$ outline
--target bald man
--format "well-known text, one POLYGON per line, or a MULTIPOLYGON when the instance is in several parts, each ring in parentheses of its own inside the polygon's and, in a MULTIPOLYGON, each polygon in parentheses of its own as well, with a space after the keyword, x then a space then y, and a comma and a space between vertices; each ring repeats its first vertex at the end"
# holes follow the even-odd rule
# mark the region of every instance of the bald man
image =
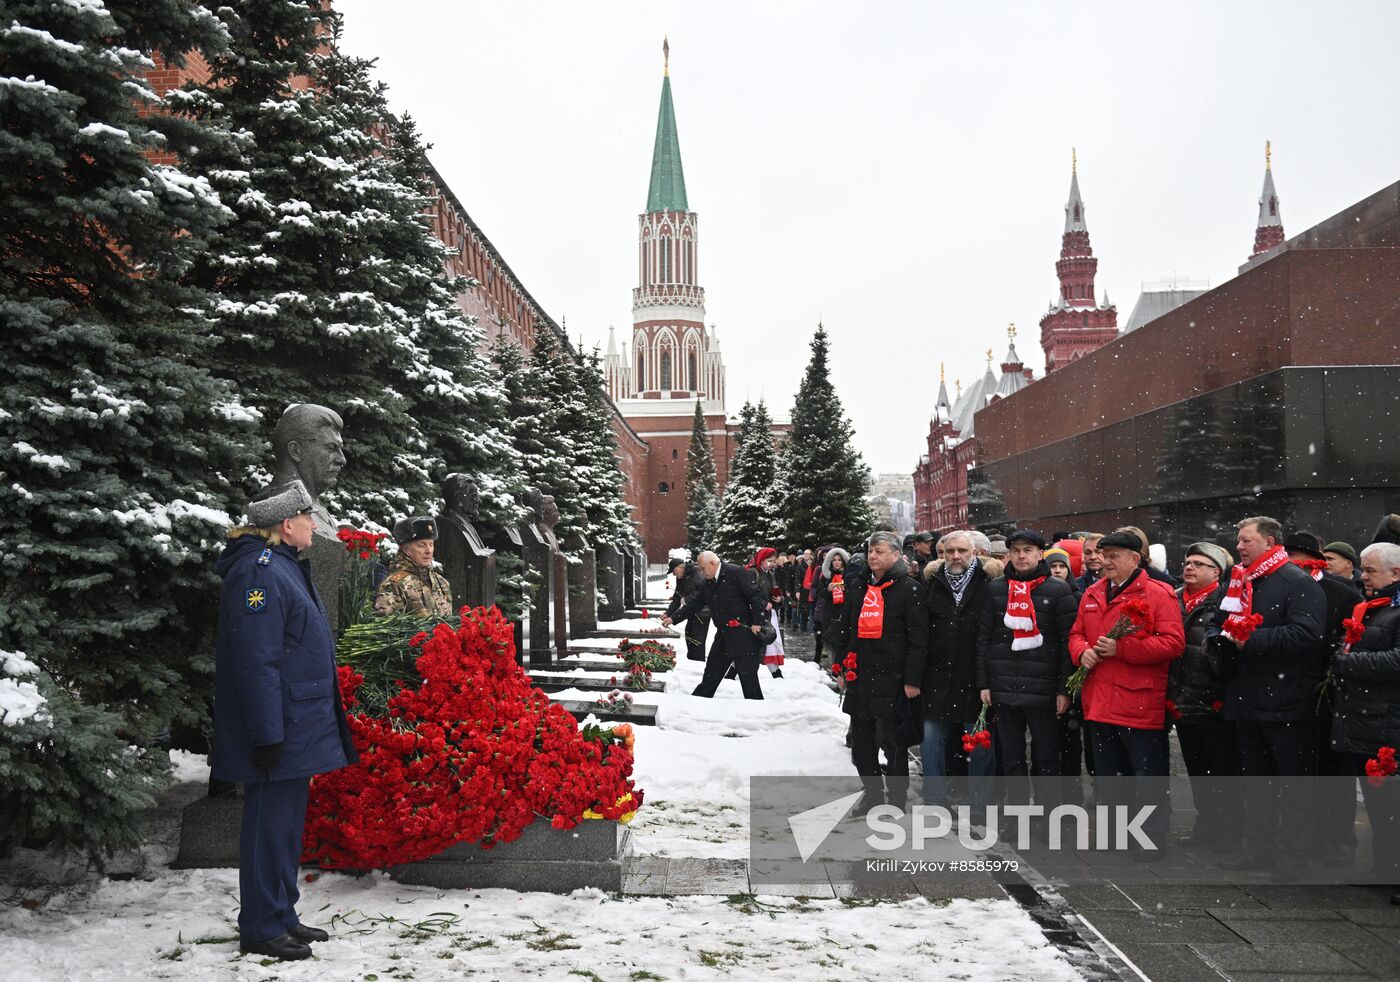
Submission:
POLYGON ((696 563, 706 580, 694 597, 686 598, 674 615, 661 617, 663 624, 681 623, 706 608, 710 610, 716 631, 702 679, 692 694, 711 699, 731 665, 735 667, 745 699, 763 699, 757 673, 761 658, 761 646, 757 636, 765 620, 767 598, 763 597, 752 573, 735 564, 722 562, 713 551, 700 553, 696 563))

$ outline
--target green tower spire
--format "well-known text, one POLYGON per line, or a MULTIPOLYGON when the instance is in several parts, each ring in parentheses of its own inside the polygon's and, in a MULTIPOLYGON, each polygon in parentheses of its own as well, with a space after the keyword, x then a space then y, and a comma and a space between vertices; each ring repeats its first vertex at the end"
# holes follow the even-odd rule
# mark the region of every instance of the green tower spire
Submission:
POLYGON ((655 141, 646 212, 689 211, 688 206, 669 77, 669 40, 662 42, 665 56, 665 69, 655 141))

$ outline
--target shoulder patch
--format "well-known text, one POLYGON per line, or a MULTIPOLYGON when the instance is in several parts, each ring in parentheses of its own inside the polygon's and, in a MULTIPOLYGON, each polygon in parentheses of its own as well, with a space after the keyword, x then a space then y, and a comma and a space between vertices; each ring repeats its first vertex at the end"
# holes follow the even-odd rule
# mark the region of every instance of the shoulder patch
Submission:
POLYGON ((254 587, 246 591, 245 600, 245 609, 256 612, 263 610, 266 605, 267 599, 265 588, 254 587))
POLYGON ((272 554, 271 548, 265 548, 261 553, 256 561, 258 565, 263 566, 269 565, 272 554))
POLYGON ((410 575, 409 571, 403 570, 399 570, 389 574, 385 579, 385 583, 393 584, 397 584, 401 582, 410 575))

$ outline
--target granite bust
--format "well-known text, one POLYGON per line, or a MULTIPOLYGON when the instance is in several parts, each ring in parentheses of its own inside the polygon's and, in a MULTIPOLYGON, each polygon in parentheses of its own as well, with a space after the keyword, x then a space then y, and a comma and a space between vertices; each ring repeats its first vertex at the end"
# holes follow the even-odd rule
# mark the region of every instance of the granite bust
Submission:
POLYGON ((343 421, 337 413, 326 407, 313 404, 293 404, 286 409, 276 424, 272 438, 274 460, 272 486, 279 486, 296 479, 300 480, 316 503, 312 513, 317 521, 316 535, 334 540, 337 523, 320 500, 321 496, 333 487, 346 463, 342 433, 343 421))

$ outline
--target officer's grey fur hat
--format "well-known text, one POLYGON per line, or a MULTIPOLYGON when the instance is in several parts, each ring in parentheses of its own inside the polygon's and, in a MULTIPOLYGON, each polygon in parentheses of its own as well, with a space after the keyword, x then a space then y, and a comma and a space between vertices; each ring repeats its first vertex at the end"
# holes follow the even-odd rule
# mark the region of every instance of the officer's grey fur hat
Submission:
POLYGON ((247 507, 247 516, 250 525, 260 528, 269 528, 277 526, 283 521, 300 514, 311 512, 315 506, 315 502, 300 479, 296 479, 279 486, 266 488, 251 500, 247 507))

